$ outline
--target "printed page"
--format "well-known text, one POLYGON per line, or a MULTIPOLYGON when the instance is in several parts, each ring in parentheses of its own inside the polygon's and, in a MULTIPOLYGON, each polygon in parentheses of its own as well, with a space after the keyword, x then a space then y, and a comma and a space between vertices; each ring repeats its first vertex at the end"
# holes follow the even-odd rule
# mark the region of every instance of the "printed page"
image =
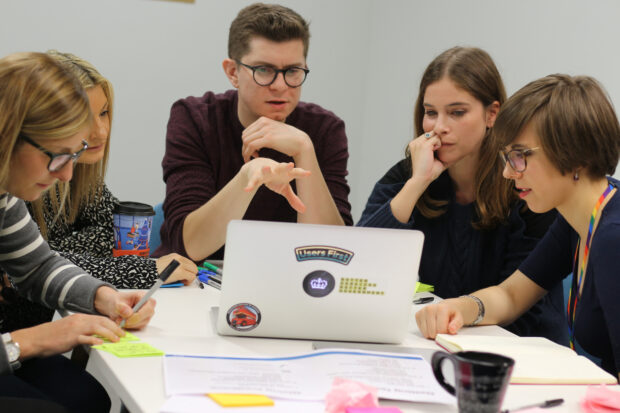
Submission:
POLYGON ((454 397, 450 395, 438 385, 434 377, 429 363, 419 356, 398 354, 344 350, 332 350, 304 354, 290 357, 268 358, 249 358, 171 355, 164 357, 164 370, 167 395, 218 393, 250 393, 297 400, 323 400, 330 389, 334 378, 339 377, 363 382, 378 389, 379 398, 397 400, 454 404, 454 397))

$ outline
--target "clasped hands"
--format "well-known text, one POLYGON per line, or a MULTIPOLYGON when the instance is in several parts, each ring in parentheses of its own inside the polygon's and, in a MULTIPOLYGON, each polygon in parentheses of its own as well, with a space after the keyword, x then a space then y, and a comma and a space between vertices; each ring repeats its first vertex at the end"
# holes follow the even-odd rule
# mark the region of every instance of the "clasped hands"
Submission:
POLYGON ((262 148, 270 148, 290 156, 295 160, 306 152, 314 150, 308 135, 295 127, 265 117, 261 117, 245 129, 242 134, 242 154, 245 164, 242 168, 246 175, 248 185, 243 189, 247 192, 255 191, 262 185, 285 197, 293 209, 300 213, 304 212, 306 207, 299 197, 293 192, 290 182, 294 179, 310 176, 310 171, 295 166, 294 162, 277 162, 271 159, 259 157, 258 151, 262 148))

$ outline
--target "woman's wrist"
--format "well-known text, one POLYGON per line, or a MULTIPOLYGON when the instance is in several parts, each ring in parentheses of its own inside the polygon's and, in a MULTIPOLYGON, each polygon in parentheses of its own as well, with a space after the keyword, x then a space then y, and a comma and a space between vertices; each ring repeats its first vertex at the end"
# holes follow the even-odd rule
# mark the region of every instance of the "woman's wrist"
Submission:
POLYGON ((478 297, 474 295, 464 295, 459 297, 467 302, 467 306, 468 310, 463 315, 464 322, 466 326, 474 326, 480 323, 484 319, 485 313, 485 307, 483 301, 478 297), (464 315, 467 314, 467 316, 464 315))
POLYGON ((116 295, 119 292, 106 285, 105 285, 98 288, 95 295, 94 306, 95 310, 100 314, 106 316, 110 316, 113 312, 113 308, 109 308, 114 305, 116 295))
POLYGON ((30 328, 22 329, 11 332, 11 336, 13 341, 19 344, 20 350, 20 355, 19 360, 22 361, 26 360, 30 358, 38 356, 41 352, 40 347, 42 343, 37 343, 37 339, 33 339, 35 326, 30 328))

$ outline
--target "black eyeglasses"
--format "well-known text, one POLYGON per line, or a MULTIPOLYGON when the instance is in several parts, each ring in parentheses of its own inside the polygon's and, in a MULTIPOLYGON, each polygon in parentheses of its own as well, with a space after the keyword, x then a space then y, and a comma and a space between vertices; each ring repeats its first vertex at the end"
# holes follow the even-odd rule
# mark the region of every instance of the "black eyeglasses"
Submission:
POLYGON ((20 138, 36 148, 48 156, 50 160, 47 167, 50 172, 56 172, 62 169, 68 162, 72 161, 75 163, 78 159, 88 147, 88 143, 84 140, 82 140, 83 147, 78 151, 74 153, 63 153, 59 154, 53 153, 44 148, 26 136, 20 133, 20 138))
POLYGON ((253 74, 253 78, 256 83, 261 86, 268 86, 274 83, 279 73, 282 73, 286 84, 290 87, 295 88, 301 86, 304 82, 310 70, 306 68, 296 67, 291 67, 284 69, 277 69, 273 67, 261 65, 253 66, 245 64, 237 60, 236 62, 241 65, 252 70, 253 74))
POLYGON ((515 172, 521 173, 525 171, 527 167, 527 163, 526 158, 535 150, 541 149, 539 146, 534 148, 524 149, 513 149, 507 152, 503 150, 500 150, 500 156, 505 163, 509 163, 512 168, 515 172))

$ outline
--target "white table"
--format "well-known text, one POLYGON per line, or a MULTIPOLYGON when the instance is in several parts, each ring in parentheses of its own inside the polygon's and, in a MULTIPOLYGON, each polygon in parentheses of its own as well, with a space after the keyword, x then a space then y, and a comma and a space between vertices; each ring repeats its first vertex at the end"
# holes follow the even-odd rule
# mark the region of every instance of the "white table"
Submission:
MULTIPOLYGON (((312 350, 311 341, 219 336, 215 330, 213 307, 219 304, 219 291, 206 285, 203 290, 193 285, 188 287, 172 289, 162 289, 153 296, 157 300, 156 313, 149 325, 144 330, 134 333, 143 340, 167 353, 197 353, 216 355, 228 355, 269 356, 307 352, 312 350)), ((165 401, 162 359, 158 357, 120 359, 106 352, 91 350, 88 368, 108 384, 119 397, 126 408, 132 413, 145 412, 149 413, 158 412, 165 401)), ((523 405, 561 397, 565 399, 565 405, 548 412, 580 412, 579 402, 585 393, 586 386, 528 385, 510 385, 502 408, 513 408, 523 405)), ((456 412, 457 408, 445 405, 384 401, 384 405, 397 406, 404 412, 456 412)), ((433 341, 424 339, 419 333, 413 316, 418 306, 414 306, 411 319, 410 332, 402 346, 439 349, 433 341)), ((511 335, 507 331, 495 326, 484 326, 461 330, 460 334, 501 335, 511 335)))

